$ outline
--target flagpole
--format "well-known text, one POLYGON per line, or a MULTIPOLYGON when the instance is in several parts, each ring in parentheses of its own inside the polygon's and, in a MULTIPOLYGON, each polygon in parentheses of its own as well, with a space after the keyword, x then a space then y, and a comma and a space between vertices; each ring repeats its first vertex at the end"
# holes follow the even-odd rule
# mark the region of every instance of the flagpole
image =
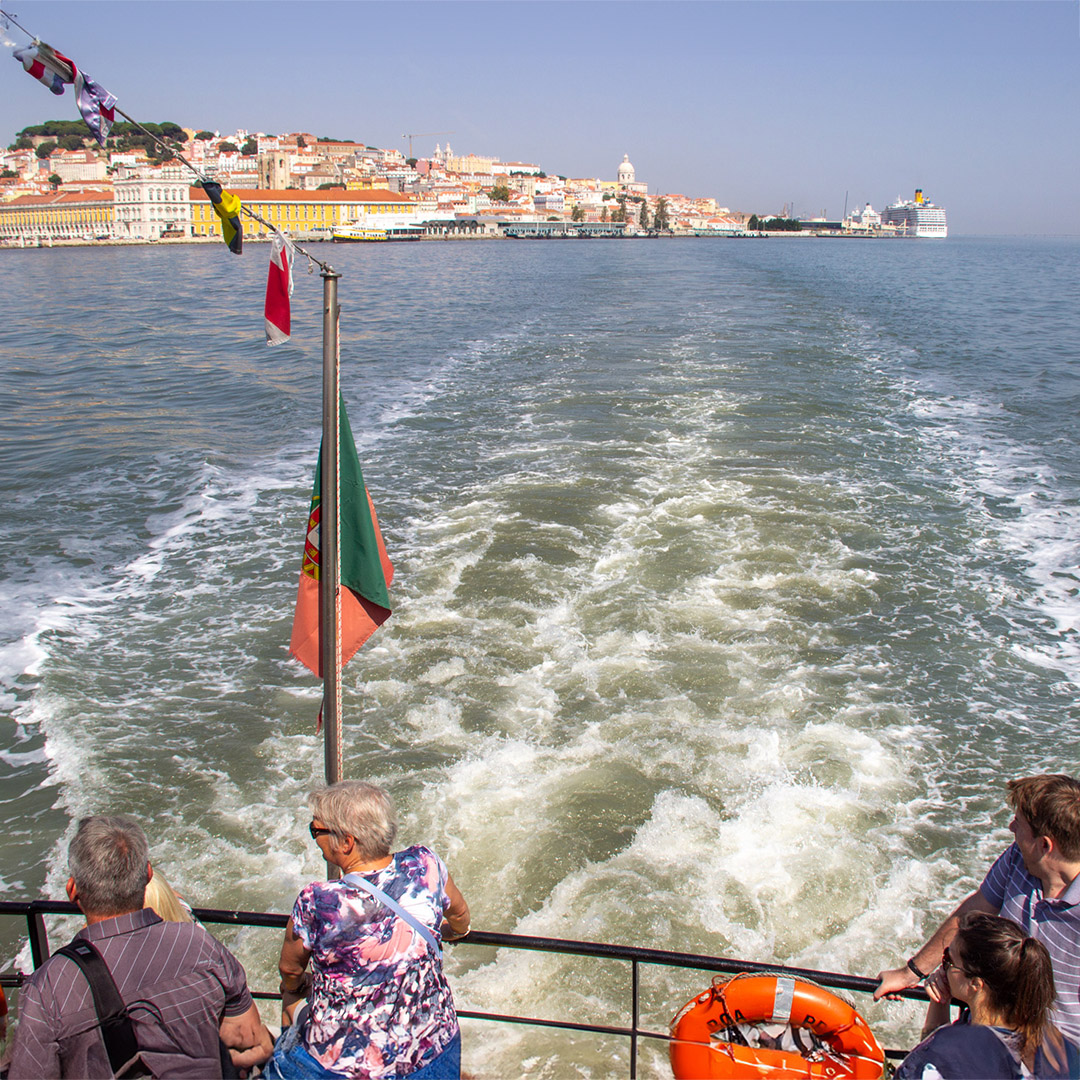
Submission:
POLYGON ((322 474, 320 480, 320 566, 319 589, 320 611, 320 659, 324 685, 323 700, 324 754, 325 778, 328 785, 340 781, 342 771, 340 574, 339 545, 340 372, 338 282, 340 275, 325 264, 322 273, 323 284, 323 435, 322 474))

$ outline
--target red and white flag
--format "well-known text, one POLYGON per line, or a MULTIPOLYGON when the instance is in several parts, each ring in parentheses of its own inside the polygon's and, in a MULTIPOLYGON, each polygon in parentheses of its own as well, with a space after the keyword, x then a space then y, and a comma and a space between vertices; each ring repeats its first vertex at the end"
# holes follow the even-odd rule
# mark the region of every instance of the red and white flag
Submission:
POLYGON ((265 304, 265 327, 267 344, 272 346, 289 340, 291 330, 290 317, 290 299, 293 289, 293 285, 290 244, 281 234, 274 232, 272 243, 265 304))

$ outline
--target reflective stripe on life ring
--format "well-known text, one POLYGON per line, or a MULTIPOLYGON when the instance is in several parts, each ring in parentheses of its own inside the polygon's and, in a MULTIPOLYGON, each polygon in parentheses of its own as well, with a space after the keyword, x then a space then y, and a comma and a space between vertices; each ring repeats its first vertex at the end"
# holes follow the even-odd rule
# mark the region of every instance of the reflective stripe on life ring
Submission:
POLYGON ((715 980, 712 988, 689 1002, 671 1022, 670 1060, 676 1080, 728 1080, 767 1077, 783 1080, 814 1078, 829 1080, 878 1080, 883 1075, 884 1053, 861 1015, 847 1002, 815 984, 784 976, 740 976, 725 983, 715 980), (783 1023, 811 1031, 830 1048, 814 1061, 794 1052, 749 1047, 721 1040, 720 1035, 735 1024, 783 1023))

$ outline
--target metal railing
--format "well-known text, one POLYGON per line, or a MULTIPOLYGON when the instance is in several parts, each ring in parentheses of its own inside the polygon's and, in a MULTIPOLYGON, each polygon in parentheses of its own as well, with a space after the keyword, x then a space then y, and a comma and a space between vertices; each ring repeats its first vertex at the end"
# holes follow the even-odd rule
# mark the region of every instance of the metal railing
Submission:
MULTIPOLYGON (((833 972, 655 949, 573 940, 472 930, 468 937, 453 945, 519 949, 626 962, 630 965, 631 1026, 627 1027, 483 1012, 458 1008, 458 1017, 486 1021, 511 1023, 627 1038, 630 1042, 630 1078, 636 1080, 640 1038, 669 1042, 671 1035, 640 1028, 640 968, 642 964, 729 974, 744 972, 782 973, 793 978, 807 979, 829 988, 871 994, 877 987, 876 979, 833 972)), ((0 901, 0 916, 24 917, 35 969, 49 957, 50 949, 43 916, 49 914, 79 914, 79 908, 68 902, 39 900, 26 902, 0 901)), ((192 909, 202 923, 284 929, 290 916, 283 914, 202 908, 192 909)), ((18 987, 24 978, 20 973, 0 975, 0 987, 18 987)), ((924 1001, 928 1000, 924 989, 903 990, 899 996, 924 1001)), ((251 990, 254 999, 279 1000, 280 993, 251 990)), ((890 1049, 885 1051, 887 1058, 900 1059, 907 1051, 890 1049)))

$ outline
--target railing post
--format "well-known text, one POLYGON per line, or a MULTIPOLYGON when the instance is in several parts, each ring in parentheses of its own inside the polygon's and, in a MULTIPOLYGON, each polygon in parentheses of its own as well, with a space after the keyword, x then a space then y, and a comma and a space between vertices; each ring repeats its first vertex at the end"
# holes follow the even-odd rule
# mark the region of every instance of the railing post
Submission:
POLYGON ((33 964, 35 969, 41 966, 49 957, 49 946, 47 932, 42 913, 31 910, 27 912, 27 926, 33 964))
POLYGON ((637 1072, 637 1064, 639 1017, 639 963, 634 958, 631 962, 632 968, 632 1022, 630 1068, 630 1080, 636 1080, 637 1072))

